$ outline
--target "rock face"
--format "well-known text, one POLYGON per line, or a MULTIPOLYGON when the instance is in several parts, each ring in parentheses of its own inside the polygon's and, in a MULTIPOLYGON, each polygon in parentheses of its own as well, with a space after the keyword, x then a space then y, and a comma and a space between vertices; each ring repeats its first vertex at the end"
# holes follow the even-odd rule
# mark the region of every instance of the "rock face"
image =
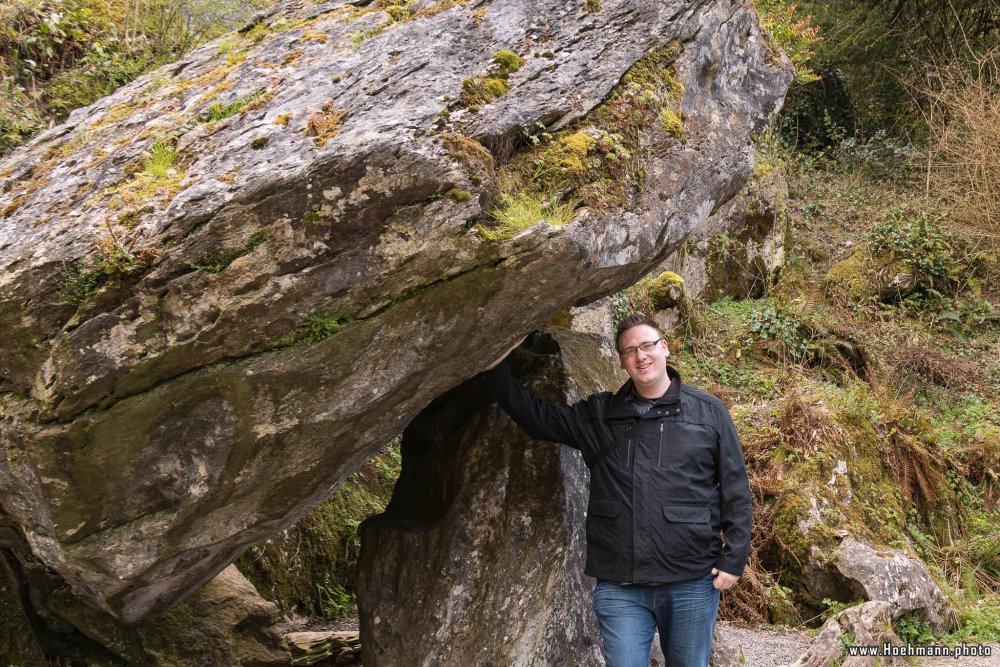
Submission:
MULTIPOLYGON (((532 440, 498 408, 476 379, 436 399, 402 434, 403 471, 386 512, 363 523, 358 600, 365 665, 427 664, 502 664, 506 665, 601 664, 600 645, 589 597, 595 582, 583 574, 585 542, 584 526, 589 474, 579 452, 554 444, 532 440)), ((567 404, 599 391, 616 390, 623 380, 614 358, 602 355, 598 336, 552 329, 548 334, 537 334, 511 357, 512 366, 527 388, 547 400, 567 404)))
POLYGON ((292 657, 275 626, 278 619, 276 606, 260 597, 254 588, 233 565, 228 567, 185 601, 155 618, 127 626, 111 615, 93 609, 73 594, 63 582, 36 559, 19 543, 0 551, 0 587, 4 603, 0 617, 4 634, 0 644, 0 657, 5 664, 36 665, 49 664, 45 654, 76 664, 128 665, 167 665, 179 667, 200 667, 204 665, 237 665, 260 667, 288 665, 292 657))
POLYGON ((768 282, 784 263, 784 248, 787 221, 785 217, 788 195, 783 176, 778 171, 770 171, 753 177, 744 189, 709 218, 682 248, 672 254, 662 265, 662 269, 672 271, 684 278, 684 295, 710 302, 726 296, 741 299, 762 297, 765 293, 768 282))
POLYGON ((950 631, 957 623, 955 614, 941 591, 931 578, 926 566, 919 560, 895 549, 876 549, 851 537, 843 540, 832 563, 824 566, 821 554, 814 554, 811 565, 815 571, 825 571, 826 575, 806 576, 803 581, 818 598, 827 597, 838 599, 881 601, 887 603, 893 622, 906 614, 925 622, 936 632, 950 631))
POLYGON ((200 588, 251 544, 293 524, 433 399, 473 374, 520 335, 538 327, 562 307, 584 303, 628 285, 657 263, 742 186, 752 169, 753 141, 780 105, 791 75, 787 60, 764 45, 751 5, 727 0, 709 2, 607 1, 598 12, 556 1, 432 2, 356 5, 335 1, 281 3, 253 28, 213 43, 88 107, 0 162, 0 518, 20 525, 33 553, 91 604, 130 623, 164 610, 200 588), (499 224, 488 214, 504 186, 499 174, 544 152, 575 145, 577 154, 557 156, 555 172, 579 168, 573 187, 548 194, 571 204, 574 194, 612 189, 614 196, 592 198, 560 229, 541 221, 518 234, 483 235, 499 224), (631 143, 625 169, 605 154, 626 155, 618 140, 631 143), (515 50, 519 62, 499 70, 503 50, 515 50), (538 132, 542 147, 521 146, 517 139, 538 132), (620 176, 588 183, 588 173, 620 176))

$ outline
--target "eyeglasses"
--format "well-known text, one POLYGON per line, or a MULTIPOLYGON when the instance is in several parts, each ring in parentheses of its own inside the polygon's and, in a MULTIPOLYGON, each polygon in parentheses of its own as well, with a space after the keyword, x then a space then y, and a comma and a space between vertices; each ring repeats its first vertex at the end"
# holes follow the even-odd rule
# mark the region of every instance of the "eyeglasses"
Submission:
POLYGON ((658 344, 664 339, 662 337, 654 341, 643 342, 640 345, 626 348, 619 353, 621 357, 629 359, 633 358, 637 355, 639 350, 647 354, 653 351, 658 344))

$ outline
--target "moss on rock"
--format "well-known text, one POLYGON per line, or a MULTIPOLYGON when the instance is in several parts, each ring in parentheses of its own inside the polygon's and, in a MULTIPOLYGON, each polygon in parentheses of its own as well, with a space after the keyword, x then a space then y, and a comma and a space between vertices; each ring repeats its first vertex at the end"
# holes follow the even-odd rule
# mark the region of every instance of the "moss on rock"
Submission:
POLYGON ((276 537, 253 546, 237 562, 237 566, 266 598, 275 602, 282 611, 319 616, 334 616, 338 614, 336 593, 341 591, 352 597, 356 586, 355 570, 360 544, 357 534, 357 525, 366 517, 382 512, 391 495, 400 467, 398 443, 393 443, 341 484, 332 495, 294 526, 276 537))

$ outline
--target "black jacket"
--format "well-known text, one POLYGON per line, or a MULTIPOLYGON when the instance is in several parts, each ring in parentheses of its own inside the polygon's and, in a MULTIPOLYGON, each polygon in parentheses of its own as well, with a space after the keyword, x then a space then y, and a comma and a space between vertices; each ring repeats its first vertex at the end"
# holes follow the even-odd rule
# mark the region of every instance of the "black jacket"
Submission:
POLYGON ((712 567, 734 575, 742 575, 747 559, 751 524, 751 499, 741 446, 728 411, 719 399, 683 384, 677 371, 669 367, 670 388, 641 418, 627 400, 633 390, 631 379, 617 393, 601 392, 568 407, 554 405, 537 398, 521 387, 505 362, 482 375, 495 399, 525 432, 533 438, 562 443, 580 450, 591 471, 590 497, 587 518, 587 575, 616 582, 666 583, 691 579, 709 574, 712 567))

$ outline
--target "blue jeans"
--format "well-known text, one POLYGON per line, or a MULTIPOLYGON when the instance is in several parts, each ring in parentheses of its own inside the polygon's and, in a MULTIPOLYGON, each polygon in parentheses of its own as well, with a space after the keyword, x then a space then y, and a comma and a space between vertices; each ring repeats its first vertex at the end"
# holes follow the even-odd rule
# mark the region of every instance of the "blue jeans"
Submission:
POLYGON ((592 594, 593 607, 604 644, 604 656, 607 667, 647 667, 654 631, 659 630, 661 647, 668 667, 706 667, 710 656, 720 597, 718 590, 714 588, 712 574, 698 579, 654 586, 638 585, 625 586, 605 581, 599 581, 592 594))

